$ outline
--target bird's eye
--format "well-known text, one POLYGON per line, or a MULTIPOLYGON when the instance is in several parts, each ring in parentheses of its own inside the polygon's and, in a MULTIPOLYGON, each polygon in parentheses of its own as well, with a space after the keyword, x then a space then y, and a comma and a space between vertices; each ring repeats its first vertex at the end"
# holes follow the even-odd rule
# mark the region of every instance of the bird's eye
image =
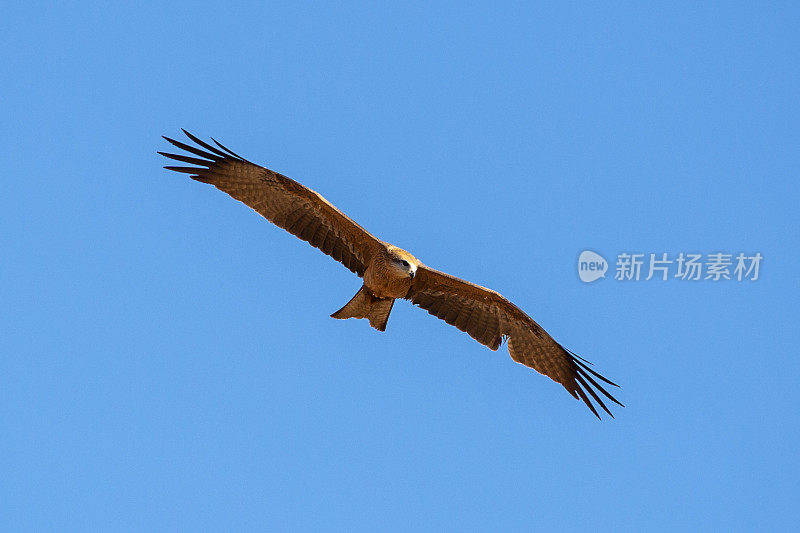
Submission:
POLYGON ((408 262, 406 260, 402 260, 401 263, 404 265, 402 266, 408 267, 410 266, 408 262))

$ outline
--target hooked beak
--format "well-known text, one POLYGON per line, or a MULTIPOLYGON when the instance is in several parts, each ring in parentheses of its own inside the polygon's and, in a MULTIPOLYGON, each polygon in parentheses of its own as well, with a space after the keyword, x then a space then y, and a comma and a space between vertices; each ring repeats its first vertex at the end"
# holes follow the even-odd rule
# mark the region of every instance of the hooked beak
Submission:
POLYGON ((415 271, 410 271, 409 274, 411 279, 413 279, 415 276, 415 271))

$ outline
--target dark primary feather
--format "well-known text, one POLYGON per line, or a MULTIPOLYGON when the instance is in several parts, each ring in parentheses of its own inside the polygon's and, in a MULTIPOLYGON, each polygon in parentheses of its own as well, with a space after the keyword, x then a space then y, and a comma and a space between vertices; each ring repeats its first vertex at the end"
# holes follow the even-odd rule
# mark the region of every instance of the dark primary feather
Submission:
POLYGON ((216 147, 183 130, 186 135, 195 145, 164 137, 168 142, 187 153, 157 152, 170 159, 195 166, 164 166, 167 170, 188 174, 195 180, 213 185, 249 206, 275 224, 314 246, 341 263, 356 274, 362 276, 372 255, 381 242, 328 202, 319 194, 287 177, 250 162, 215 140, 216 147))

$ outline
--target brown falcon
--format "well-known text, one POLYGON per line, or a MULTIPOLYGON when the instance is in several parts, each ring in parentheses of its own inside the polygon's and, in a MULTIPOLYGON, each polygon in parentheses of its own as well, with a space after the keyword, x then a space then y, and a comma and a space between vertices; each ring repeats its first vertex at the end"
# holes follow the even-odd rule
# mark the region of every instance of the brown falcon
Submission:
POLYGON ((564 386, 571 395, 583 401, 599 419, 599 415, 588 396, 613 417, 598 392, 615 403, 622 405, 598 381, 618 386, 590 368, 588 362, 564 348, 518 307, 496 292, 428 267, 408 252, 378 239, 339 210, 319 194, 287 177, 246 160, 212 139, 216 146, 212 146, 183 130, 195 146, 165 137, 166 141, 192 155, 159 152, 162 156, 194 166, 165 166, 170 170, 188 174, 195 180, 212 185, 247 205, 276 225, 286 230, 332 257, 363 279, 363 284, 351 301, 330 316, 338 319, 367 318, 372 327, 384 332, 394 301, 399 298, 406 299, 437 317, 467 333, 476 340, 496 351, 506 340, 512 360, 532 368, 564 386))

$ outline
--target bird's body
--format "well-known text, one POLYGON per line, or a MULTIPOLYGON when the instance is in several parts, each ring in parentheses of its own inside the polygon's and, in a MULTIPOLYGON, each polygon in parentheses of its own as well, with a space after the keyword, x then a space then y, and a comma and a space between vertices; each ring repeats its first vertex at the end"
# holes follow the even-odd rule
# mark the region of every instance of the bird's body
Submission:
POLYGON ((351 300, 341 309, 330 316, 338 319, 357 318, 367 318, 371 326, 384 332, 395 299, 406 297, 411 290, 414 278, 418 267, 422 265, 413 255, 395 246, 382 243, 374 253, 364 273, 364 282, 362 287, 351 300))
POLYGON ((387 245, 383 248, 379 249, 373 257, 364 274, 364 286, 375 296, 379 298, 404 298, 409 292, 417 269, 421 264, 415 257, 406 251, 392 245, 387 245))
POLYGON ((251 207, 272 222, 334 258, 363 279, 363 285, 352 299, 331 317, 338 318, 367 318, 372 327, 384 332, 395 299, 406 299, 437 317, 467 333, 494 351, 507 339, 511 357, 562 384, 574 397, 582 400, 600 418, 587 393, 610 415, 610 412, 594 389, 621 406, 595 379, 614 384, 587 366, 587 362, 562 347, 525 313, 498 293, 430 268, 406 251, 377 239, 317 193, 287 177, 250 162, 216 142, 218 149, 184 131, 200 148, 167 138, 170 143, 197 157, 159 152, 166 157, 196 166, 187 167, 167 166, 169 170, 190 174, 193 179, 211 184, 251 207))

